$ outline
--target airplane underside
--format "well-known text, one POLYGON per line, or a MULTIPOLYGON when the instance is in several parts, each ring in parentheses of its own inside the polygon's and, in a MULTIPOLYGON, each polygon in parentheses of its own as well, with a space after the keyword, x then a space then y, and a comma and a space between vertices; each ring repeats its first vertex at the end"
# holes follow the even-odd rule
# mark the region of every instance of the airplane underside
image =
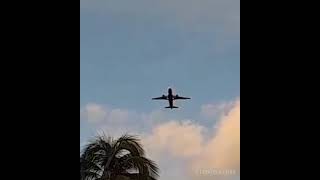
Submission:
POLYGON ((166 108, 171 108, 169 109, 178 108, 178 107, 173 105, 173 101, 175 100, 182 99, 192 99, 188 97, 186 97, 178 96, 178 94, 174 95, 172 93, 172 89, 170 88, 168 89, 168 93, 167 97, 166 95, 159 96, 161 97, 151 98, 154 100, 168 100, 169 102, 169 106, 165 107, 166 108))
POLYGON ((173 105, 173 99, 169 99, 168 102, 169 100, 169 106, 168 106, 164 108, 169 108, 173 109, 174 108, 178 108, 178 107, 173 105))

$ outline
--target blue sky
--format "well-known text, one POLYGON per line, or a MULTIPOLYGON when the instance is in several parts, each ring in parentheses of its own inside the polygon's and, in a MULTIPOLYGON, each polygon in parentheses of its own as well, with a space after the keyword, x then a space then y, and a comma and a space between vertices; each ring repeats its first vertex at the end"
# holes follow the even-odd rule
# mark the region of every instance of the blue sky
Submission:
MULTIPOLYGON (((174 119, 197 119, 204 127, 209 120, 201 116, 201 109, 208 104, 215 105, 236 100, 240 95, 240 0, 165 0, 161 1, 151 0, 96 0, 92 1, 86 0, 81 0, 80 25, 80 108, 81 113, 89 104, 95 104, 95 112, 100 113, 100 118, 108 114, 114 114, 115 120, 120 116, 126 118, 118 113, 125 111, 127 116, 137 116, 130 125, 140 126, 132 129, 136 131, 140 130, 144 122, 139 120, 143 117, 159 111, 159 116, 174 119), (168 111, 162 108, 167 106, 167 102, 151 101, 152 97, 163 95, 170 85, 179 95, 193 97, 190 101, 177 102, 179 109, 175 111, 168 111)), ((83 143, 101 127, 90 124, 89 116, 85 116, 81 121, 80 143, 83 143)), ((110 122, 103 125, 112 126, 110 122)), ((128 130, 126 127, 118 126, 128 130)))
POLYGON ((124 1, 122 6, 117 4, 117 8, 111 12, 113 1, 108 0, 111 7, 104 9, 100 7, 82 8, 80 16, 81 20, 81 81, 81 106, 91 101, 106 102, 111 103, 117 106, 151 110, 154 103, 147 101, 153 96, 163 92, 168 86, 172 86, 182 93, 194 97, 192 104, 196 106, 205 102, 229 99, 239 96, 240 78, 240 51, 239 34, 237 29, 232 29, 227 32, 222 30, 232 27, 218 26, 222 23, 200 24, 196 29, 193 22, 187 22, 179 23, 179 18, 172 18, 152 13, 144 12, 143 8, 134 11, 141 11, 141 15, 131 14, 125 10, 127 1, 124 1))

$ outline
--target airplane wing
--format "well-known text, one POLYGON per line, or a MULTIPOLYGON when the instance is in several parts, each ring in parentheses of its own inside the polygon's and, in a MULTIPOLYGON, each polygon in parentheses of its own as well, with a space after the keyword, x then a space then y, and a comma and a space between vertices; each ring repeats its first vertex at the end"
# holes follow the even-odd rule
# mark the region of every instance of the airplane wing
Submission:
POLYGON ((176 95, 177 96, 174 96, 175 101, 177 99, 192 99, 188 97, 184 97, 176 95))
POLYGON ((164 96, 153 98, 151 99, 153 100, 167 100, 167 96, 163 95, 164 96))

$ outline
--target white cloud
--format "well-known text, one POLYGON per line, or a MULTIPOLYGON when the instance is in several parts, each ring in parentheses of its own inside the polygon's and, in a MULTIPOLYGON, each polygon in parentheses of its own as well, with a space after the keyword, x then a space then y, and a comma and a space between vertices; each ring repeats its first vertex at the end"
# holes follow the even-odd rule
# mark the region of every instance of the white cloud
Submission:
MULTIPOLYGON (((89 117, 97 119, 101 118, 101 116, 105 116, 104 120, 99 124, 93 123, 99 131, 101 130, 109 135, 117 137, 127 132, 133 134, 140 135, 148 156, 159 164, 161 172, 160 179, 173 177, 175 178, 191 180, 208 180, 213 178, 210 174, 204 175, 199 175, 199 170, 206 170, 208 171, 217 169, 228 170, 234 170, 239 171, 240 167, 240 98, 233 102, 224 103, 217 105, 212 104, 203 106, 201 113, 209 118, 218 111, 227 112, 221 115, 219 121, 215 124, 217 128, 208 127, 200 121, 195 121, 183 119, 178 120, 172 119, 163 111, 155 111, 148 113, 139 113, 121 109, 104 108, 107 106, 96 105, 98 104, 87 106, 84 109, 91 113, 89 117), (179 168, 173 168, 173 166, 179 166, 179 168)), ((236 178, 233 176, 216 176, 215 179, 228 178, 236 178)), ((89 123, 93 121, 88 119, 89 123)))
POLYGON ((160 125, 154 128, 151 135, 150 135, 144 139, 144 144, 148 147, 150 151, 157 152, 169 151, 171 153, 175 156, 182 157, 190 157, 195 155, 201 152, 202 143, 203 139, 201 134, 203 130, 203 127, 191 123, 191 121, 186 120, 182 122, 175 121, 173 120, 160 125))
POLYGON ((145 134, 143 143, 146 147, 152 158, 163 163, 164 159, 168 161, 175 161, 184 162, 184 172, 180 172, 187 175, 193 180, 202 180, 213 179, 212 174, 219 170, 220 170, 220 176, 216 176, 215 179, 228 178, 233 178, 236 176, 229 176, 239 174, 240 164, 240 99, 232 103, 233 104, 232 109, 219 120, 216 131, 208 135, 205 131, 208 128, 190 121, 185 121, 181 122, 177 121, 171 121, 155 126, 151 134, 145 134), (207 174, 198 174, 202 169, 202 172, 206 170, 207 174), (209 172, 214 172, 210 174, 209 172))
POLYGON ((110 135, 115 136, 119 136, 125 133, 139 134, 144 133, 151 131, 151 127, 155 126, 157 124, 163 123, 167 118, 164 112, 160 110, 153 111, 149 113, 140 113, 120 108, 111 108, 111 106, 94 103, 88 103, 85 107, 80 109, 80 115, 81 121, 87 121, 91 127, 95 129, 99 133, 103 132, 110 135))
MULTIPOLYGON (((225 116, 221 119, 216 133, 211 140, 209 140, 207 144, 203 147, 203 150, 199 156, 195 157, 191 163, 191 167, 193 171, 198 172, 202 169, 211 170, 218 169, 223 170, 221 169, 228 170, 235 170, 237 174, 239 174, 240 166, 240 100, 237 100, 232 110, 225 116)), ((211 179, 211 176, 195 176, 195 179, 211 179)))
POLYGON ((126 122, 129 118, 129 112, 126 110, 118 109, 114 109, 112 110, 111 110, 108 117, 108 121, 117 123, 121 123, 126 122))
POLYGON ((228 113, 234 106, 235 101, 231 101, 229 102, 225 102, 213 104, 206 104, 201 106, 201 115, 204 117, 208 118, 219 117, 228 113))
POLYGON ((89 103, 82 109, 80 111, 81 116, 87 120, 89 121, 87 122, 95 123, 103 121, 107 116, 108 113, 106 108, 105 108, 100 105, 93 103, 89 103))

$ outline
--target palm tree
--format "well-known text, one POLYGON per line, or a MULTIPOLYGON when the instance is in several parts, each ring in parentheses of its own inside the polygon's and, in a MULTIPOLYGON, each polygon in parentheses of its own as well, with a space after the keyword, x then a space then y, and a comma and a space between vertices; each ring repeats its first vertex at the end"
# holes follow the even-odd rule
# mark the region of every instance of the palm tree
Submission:
POLYGON ((116 140, 106 136, 102 135, 94 139, 86 145, 82 152, 80 156, 80 180, 156 180, 159 176, 158 174, 159 170, 155 162, 145 157, 145 153, 143 148, 139 141, 135 136, 125 135, 122 136, 116 140))

